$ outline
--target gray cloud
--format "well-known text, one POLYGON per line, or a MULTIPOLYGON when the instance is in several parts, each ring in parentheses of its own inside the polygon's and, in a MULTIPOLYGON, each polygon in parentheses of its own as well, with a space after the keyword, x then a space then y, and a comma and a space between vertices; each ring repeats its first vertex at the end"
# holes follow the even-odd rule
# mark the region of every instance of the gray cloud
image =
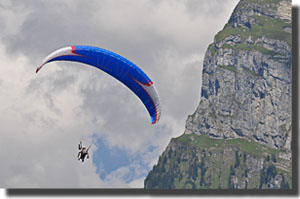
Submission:
MULTIPOLYGON (((123 178, 130 169, 136 169, 137 174, 145 169, 133 163, 127 167, 123 167, 108 175, 108 181, 103 182, 96 172, 97 166, 88 161, 84 166, 74 160, 77 142, 82 138, 88 143, 96 142, 94 138, 105 137, 110 147, 118 147, 131 153, 139 153, 146 156, 143 162, 151 167, 157 160, 158 156, 164 149, 171 137, 177 136, 183 133, 187 115, 192 113, 199 102, 202 60, 208 44, 213 41, 213 37, 227 21, 237 1, 214 1, 173 0, 157 1, 141 0, 107 1, 36 1, 30 0, 26 1, 8 1, 0 6, 0 27, 3 31, 0 35, 0 72, 5 75, 0 76, 0 95, 1 109, 0 123, 2 130, 0 146, 10 151, 6 161, 1 166, 0 187, 90 187, 141 186, 142 177, 127 183, 123 178), (160 95, 163 109, 161 120, 157 125, 152 125, 146 109, 136 96, 122 84, 99 70, 79 64, 59 62, 47 64, 36 76, 35 68, 46 55, 55 49, 72 44, 92 45, 106 48, 124 56, 143 68, 155 84, 160 95), (150 145, 156 147, 153 152, 147 151, 150 145), (83 166, 87 167, 81 172, 83 166)), ((0 150, 1 157, 6 155, 0 150)))

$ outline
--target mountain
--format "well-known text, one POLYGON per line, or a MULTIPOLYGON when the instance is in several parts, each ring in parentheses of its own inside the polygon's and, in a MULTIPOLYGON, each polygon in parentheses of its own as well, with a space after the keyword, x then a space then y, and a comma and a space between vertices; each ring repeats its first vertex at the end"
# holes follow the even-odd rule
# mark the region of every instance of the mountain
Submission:
POLYGON ((234 10, 228 22, 221 31, 215 35, 214 42, 210 44, 206 52, 203 64, 201 97, 199 105, 194 113, 187 118, 185 132, 180 137, 171 139, 170 143, 146 178, 144 184, 146 189, 159 188, 184 188, 231 189, 235 188, 246 189, 291 188, 291 163, 291 141, 292 137, 291 122, 291 103, 292 95, 291 90, 292 72, 291 49, 292 42, 291 29, 291 0, 241 0, 234 10))

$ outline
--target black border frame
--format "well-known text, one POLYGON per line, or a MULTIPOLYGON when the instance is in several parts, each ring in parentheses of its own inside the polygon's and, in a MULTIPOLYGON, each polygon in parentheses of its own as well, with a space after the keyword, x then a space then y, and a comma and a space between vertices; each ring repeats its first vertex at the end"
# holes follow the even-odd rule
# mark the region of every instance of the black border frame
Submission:
POLYGON ((17 196, 125 196, 132 195, 136 196, 141 195, 147 196, 151 195, 156 196, 218 196, 230 196, 234 195, 253 196, 288 196, 299 196, 299 134, 298 136, 299 128, 298 120, 299 96, 299 79, 298 81, 299 73, 299 45, 299 6, 292 6, 292 139, 291 143, 292 145, 292 188, 287 190, 281 189, 246 189, 248 190, 240 189, 233 190, 229 189, 200 189, 196 190, 182 189, 174 189, 170 190, 166 189, 98 189, 6 189, 6 197, 17 196))

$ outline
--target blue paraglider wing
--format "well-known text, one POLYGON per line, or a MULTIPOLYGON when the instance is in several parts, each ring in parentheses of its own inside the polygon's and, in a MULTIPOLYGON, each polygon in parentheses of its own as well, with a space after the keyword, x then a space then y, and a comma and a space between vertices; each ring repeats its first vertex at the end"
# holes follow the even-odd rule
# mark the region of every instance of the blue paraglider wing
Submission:
POLYGON ((57 61, 70 61, 84 63, 95 67, 107 73, 115 78, 121 82, 134 92, 137 97, 142 101, 149 113, 153 124, 154 124, 159 120, 160 116, 160 101, 156 90, 150 78, 136 65, 127 59, 115 53, 101 48, 89 46, 70 46, 55 51, 46 57, 36 71, 37 72, 46 64, 50 62, 57 61))

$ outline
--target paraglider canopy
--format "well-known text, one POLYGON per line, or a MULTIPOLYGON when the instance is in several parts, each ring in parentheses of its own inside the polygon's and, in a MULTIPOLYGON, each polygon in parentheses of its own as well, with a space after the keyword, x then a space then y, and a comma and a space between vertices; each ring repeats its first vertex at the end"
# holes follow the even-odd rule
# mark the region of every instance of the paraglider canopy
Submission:
POLYGON ((105 72, 121 82, 129 88, 143 103, 148 111, 151 118, 153 125, 159 121, 161 112, 160 109, 160 102, 159 97, 153 82, 151 80, 139 67, 132 62, 125 58, 115 53, 101 48, 89 46, 69 46, 57 50, 48 55, 36 69, 36 73, 46 64, 50 62, 57 61, 65 61, 78 62, 93 66, 105 72))

